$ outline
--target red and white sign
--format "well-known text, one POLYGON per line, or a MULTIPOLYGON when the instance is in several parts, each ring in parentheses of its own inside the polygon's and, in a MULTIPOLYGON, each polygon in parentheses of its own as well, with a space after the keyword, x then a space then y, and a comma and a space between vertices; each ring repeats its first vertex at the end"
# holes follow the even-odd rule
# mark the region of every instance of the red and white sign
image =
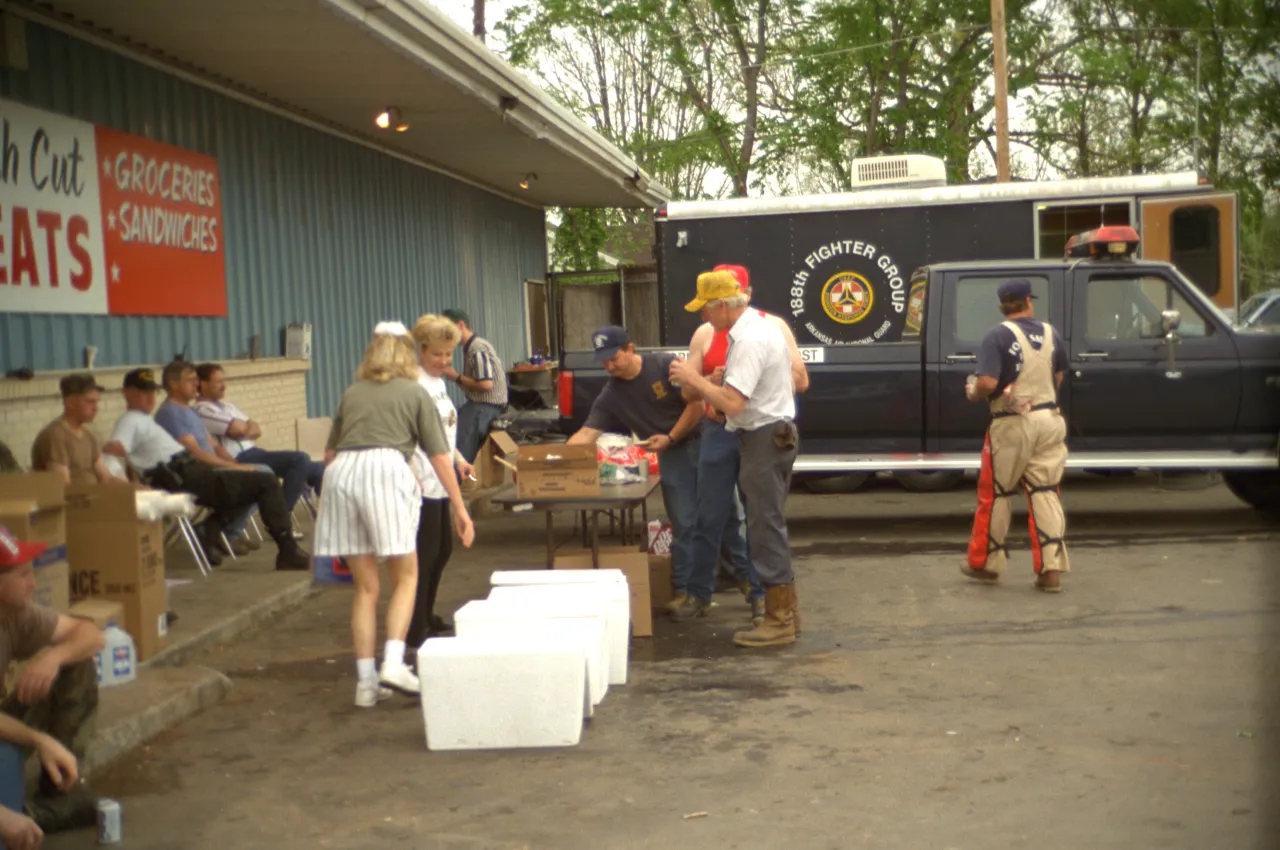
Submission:
POLYGON ((0 99, 0 311, 132 315, 225 316, 227 312, 220 187, 216 159, 0 99))

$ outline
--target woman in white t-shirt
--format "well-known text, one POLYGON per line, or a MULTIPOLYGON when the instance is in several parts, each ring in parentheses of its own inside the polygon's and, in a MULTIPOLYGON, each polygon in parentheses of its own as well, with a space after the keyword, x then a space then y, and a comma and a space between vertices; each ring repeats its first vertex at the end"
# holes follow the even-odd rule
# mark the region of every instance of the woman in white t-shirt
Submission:
MULTIPOLYGON (((420 571, 415 606, 406 641, 408 646, 418 648, 429 636, 452 632, 454 626, 433 612, 443 570, 452 553, 452 532, 449 497, 435 470, 420 452, 415 454, 413 468, 423 495, 417 541, 417 548, 420 571)), ((419 375, 419 383, 435 404, 450 447, 454 455, 458 477, 463 480, 472 475, 473 467, 456 450, 458 413, 447 391, 446 371, 452 364, 454 349, 460 339, 460 328, 451 321, 439 315, 427 314, 418 319, 412 330, 422 370, 419 375)))

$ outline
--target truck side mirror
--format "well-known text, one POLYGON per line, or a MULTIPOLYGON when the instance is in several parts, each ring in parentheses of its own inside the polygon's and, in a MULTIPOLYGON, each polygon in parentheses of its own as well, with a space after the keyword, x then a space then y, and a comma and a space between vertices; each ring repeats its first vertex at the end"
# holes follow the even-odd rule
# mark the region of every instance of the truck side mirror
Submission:
POLYGON ((1168 349, 1168 362, 1166 372, 1166 378, 1173 380, 1181 378, 1181 372, 1177 370, 1175 356, 1175 347, 1180 340, 1177 331, 1180 326, 1181 316, 1178 310, 1171 309, 1162 311, 1161 316, 1165 343, 1168 349))

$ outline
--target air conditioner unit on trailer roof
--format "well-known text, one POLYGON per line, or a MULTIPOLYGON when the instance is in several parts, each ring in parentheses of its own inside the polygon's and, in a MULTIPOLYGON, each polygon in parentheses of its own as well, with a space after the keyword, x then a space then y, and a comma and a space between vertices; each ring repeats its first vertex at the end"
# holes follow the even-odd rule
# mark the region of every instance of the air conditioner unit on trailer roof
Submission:
POLYGON ((852 163, 851 182, 854 190, 890 186, 897 186, 910 188, 946 185, 946 169, 944 160, 928 155, 907 154, 856 159, 852 163))

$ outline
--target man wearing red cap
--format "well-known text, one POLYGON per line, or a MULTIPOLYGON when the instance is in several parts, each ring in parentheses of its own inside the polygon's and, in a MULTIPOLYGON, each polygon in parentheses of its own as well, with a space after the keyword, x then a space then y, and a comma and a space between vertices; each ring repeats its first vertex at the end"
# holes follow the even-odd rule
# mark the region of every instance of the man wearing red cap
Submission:
MULTIPOLYGON (((738 437, 726 428, 725 413, 706 403, 698 472, 698 520, 692 543, 691 575, 673 577, 676 595, 669 607, 674 618, 681 619, 704 614, 709 607, 714 586, 716 565, 721 554, 732 567, 740 588, 751 606, 753 623, 759 624, 764 618, 764 591, 751 565, 744 528, 744 515, 737 489, 740 455, 738 437)), ((718 330, 710 322, 703 322, 690 341, 689 363, 715 383, 720 383, 729 350, 729 327, 718 330)), ((756 311, 782 332, 790 354, 792 381, 795 392, 804 392, 808 387, 809 377, 793 333, 785 321, 762 311, 756 311)), ((728 272, 736 282, 739 292, 749 300, 752 292, 748 268, 738 265, 721 264, 715 267, 712 272, 728 272)))
POLYGON ((97 673, 94 658, 104 645, 104 635, 92 624, 32 603, 36 585, 33 563, 45 550, 45 543, 18 541, 6 528, 0 525, 0 670, 7 670, 10 661, 27 661, 12 693, 5 695, 0 705, 0 837, 7 847, 36 847, 42 833, 92 825, 96 816, 96 800, 80 780, 79 769, 98 706, 97 673), (43 769, 36 794, 25 800, 26 817, 22 813, 22 768, 27 752, 35 750, 43 769))

